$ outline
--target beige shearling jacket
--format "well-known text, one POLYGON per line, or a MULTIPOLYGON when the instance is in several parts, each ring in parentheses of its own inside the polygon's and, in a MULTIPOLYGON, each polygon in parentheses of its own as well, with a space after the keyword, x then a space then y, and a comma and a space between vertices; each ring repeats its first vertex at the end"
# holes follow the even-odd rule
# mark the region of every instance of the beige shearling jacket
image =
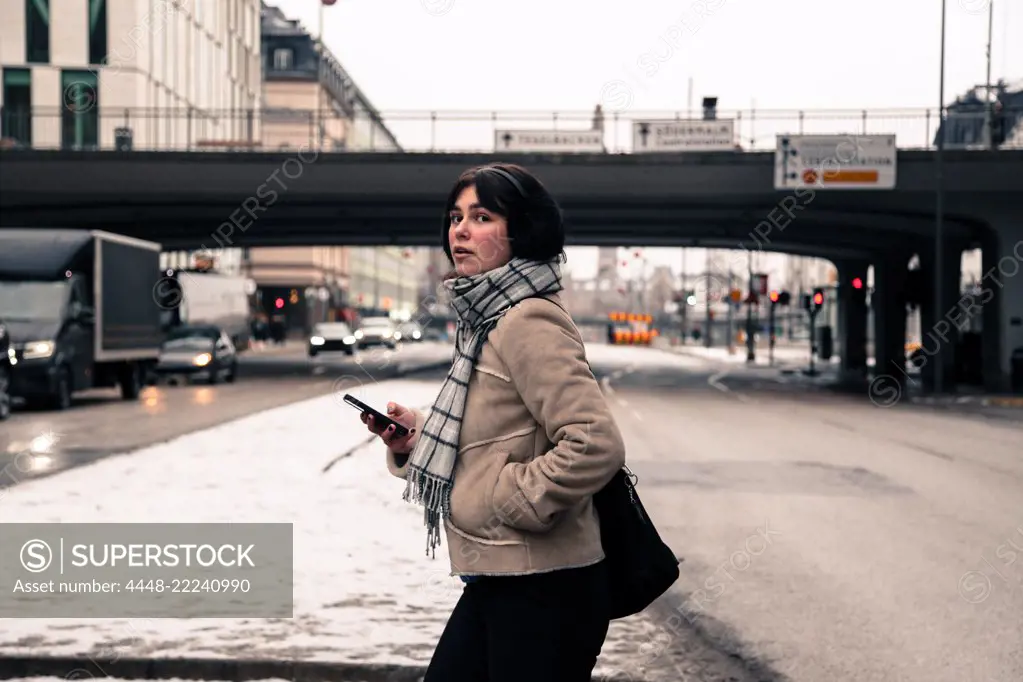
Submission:
MULTIPOLYGON (((592 498, 625 463, 624 442, 604 396, 586 360, 583 342, 576 326, 556 295, 528 299, 511 308, 491 331, 477 361, 468 389, 451 498, 451 515, 444 527, 453 575, 519 575, 594 564, 604 558, 598 521, 592 498)), ((408 455, 387 450, 387 466, 392 474, 404 479, 408 455)), ((416 431, 421 433, 426 415, 416 410, 416 431)))

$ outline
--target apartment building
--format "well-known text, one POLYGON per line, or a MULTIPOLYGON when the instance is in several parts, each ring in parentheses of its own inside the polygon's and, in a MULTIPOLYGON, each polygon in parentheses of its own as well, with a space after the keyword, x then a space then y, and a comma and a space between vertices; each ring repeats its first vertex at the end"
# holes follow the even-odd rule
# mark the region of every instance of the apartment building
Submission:
POLYGON ((343 67, 337 57, 296 20, 287 18, 279 8, 262 3, 261 8, 261 26, 263 85, 263 147, 267 149, 282 149, 314 147, 328 151, 360 150, 400 151, 401 147, 377 110, 343 67))
POLYGON ((96 149, 179 149, 204 145, 219 146, 228 141, 258 137, 258 117, 247 114, 258 110, 261 88, 259 37, 259 0, 0 0, 0 81, 0 135, 7 143, 39 148, 96 149))
MULTIPOLYGON (((296 20, 288 18, 280 9, 262 2, 260 32, 262 60, 262 118, 260 145, 265 150, 298 150, 314 148, 323 151, 400 150, 399 144, 371 102, 341 65, 338 59, 296 20)), ((249 250, 246 263, 248 275, 257 283, 258 300, 287 302, 282 310, 265 309, 267 313, 284 315, 293 334, 306 332, 313 323, 336 318, 341 310, 349 307, 366 312, 383 311, 397 318, 408 318, 417 308, 420 279, 425 268, 422 250, 396 247, 371 248, 338 246, 256 248, 249 250), (306 295, 313 292, 317 295, 307 302, 306 295)))

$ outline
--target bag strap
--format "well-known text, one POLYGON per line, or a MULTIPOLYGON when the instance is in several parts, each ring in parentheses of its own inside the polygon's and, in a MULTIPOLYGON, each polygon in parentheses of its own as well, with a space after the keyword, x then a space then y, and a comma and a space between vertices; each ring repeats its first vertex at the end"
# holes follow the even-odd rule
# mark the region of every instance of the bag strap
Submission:
MULTIPOLYGON (((638 477, 628 466, 623 464, 622 470, 625 475, 627 485, 629 489, 630 499, 635 502, 634 494, 635 486, 638 481, 638 477)), ((546 300, 562 309, 571 319, 571 313, 559 301, 554 299, 551 294, 543 294, 536 297, 546 300)), ((590 369, 592 374, 592 365, 590 369)))

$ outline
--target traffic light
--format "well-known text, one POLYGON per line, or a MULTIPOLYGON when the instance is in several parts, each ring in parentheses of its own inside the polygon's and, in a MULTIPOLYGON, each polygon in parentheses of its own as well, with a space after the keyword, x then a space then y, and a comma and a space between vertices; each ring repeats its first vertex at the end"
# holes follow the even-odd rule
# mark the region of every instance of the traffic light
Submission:
POLYGON ((813 307, 813 311, 815 312, 819 311, 822 307, 824 303, 825 298, 823 290, 818 288, 814 290, 812 299, 813 307))
POLYGON ((275 299, 275 307, 276 309, 280 309, 284 307, 284 299, 279 297, 275 299))
POLYGON ((780 292, 778 300, 779 305, 786 306, 790 305, 791 301, 791 295, 788 291, 780 292))
POLYGON ((854 277, 851 283, 854 290, 862 290, 864 285, 863 280, 859 277, 854 277))
POLYGON ((779 303, 780 296, 778 291, 772 290, 769 295, 770 300, 773 305, 779 303))

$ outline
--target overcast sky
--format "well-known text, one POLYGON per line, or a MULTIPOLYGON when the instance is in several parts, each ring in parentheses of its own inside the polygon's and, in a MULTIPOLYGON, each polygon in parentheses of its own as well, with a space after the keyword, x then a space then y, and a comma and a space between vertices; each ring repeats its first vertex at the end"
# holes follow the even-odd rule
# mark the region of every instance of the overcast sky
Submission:
MULTIPOLYGON (((340 0, 324 10, 324 40, 381 113, 444 111, 560 111, 586 115, 600 102, 607 112, 686 112, 691 78, 696 109, 704 96, 716 96, 721 113, 754 108, 764 117, 764 110, 934 108, 939 102, 941 0, 496 0, 340 0)), ((989 0, 947 0, 945 102, 985 81, 989 0)), ((991 79, 1023 80, 1023 0, 995 0, 991 79)), ((267 0, 317 34, 320 0, 267 0)), ((403 146, 429 146, 428 125, 394 124, 403 146)), ((588 273, 592 259, 573 249, 569 260, 577 274, 588 273)), ((756 149, 773 148, 773 131, 758 123, 756 149)), ((899 140, 925 137, 924 127, 869 131, 899 133, 899 140)), ((651 257, 678 266, 681 259, 676 248, 651 257)), ((455 134, 454 123, 447 123, 446 134, 455 134)))

